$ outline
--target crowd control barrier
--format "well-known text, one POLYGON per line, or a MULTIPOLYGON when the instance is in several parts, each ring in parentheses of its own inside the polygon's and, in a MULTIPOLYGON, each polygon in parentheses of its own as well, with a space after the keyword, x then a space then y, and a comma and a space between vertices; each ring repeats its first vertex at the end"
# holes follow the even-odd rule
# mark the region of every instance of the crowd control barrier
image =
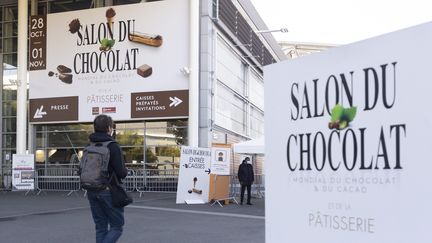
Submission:
MULTIPOLYGON (((128 176, 122 181, 127 191, 131 192, 136 191, 140 193, 140 197, 145 192, 176 192, 177 188, 179 169, 128 169, 128 176)), ((81 190, 80 185, 80 180, 77 167, 50 167, 48 168, 37 168, 35 176, 35 189, 38 190, 38 196, 41 192, 50 191, 63 191, 68 192, 68 195, 81 190)), ((259 198, 264 197, 265 193, 265 177, 261 173, 255 176, 254 182, 252 185, 252 195, 259 198)), ((231 176, 231 187, 230 196, 240 196, 240 185, 237 176, 231 176)))

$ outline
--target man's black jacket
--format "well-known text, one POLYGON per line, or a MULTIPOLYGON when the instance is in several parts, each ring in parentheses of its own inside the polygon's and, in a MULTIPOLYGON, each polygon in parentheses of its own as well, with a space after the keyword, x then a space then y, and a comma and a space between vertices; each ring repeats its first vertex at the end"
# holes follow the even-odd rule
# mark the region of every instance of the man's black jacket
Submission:
POLYGON ((247 163, 248 162, 243 161, 238 170, 238 178, 241 184, 247 185, 251 185, 254 180, 254 174, 252 165, 247 163))

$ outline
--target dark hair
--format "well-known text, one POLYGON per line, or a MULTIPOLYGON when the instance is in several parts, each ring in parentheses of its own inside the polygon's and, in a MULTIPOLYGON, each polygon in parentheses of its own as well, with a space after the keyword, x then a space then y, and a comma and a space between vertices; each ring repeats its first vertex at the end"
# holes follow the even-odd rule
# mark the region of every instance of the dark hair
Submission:
POLYGON ((96 132, 104 132, 104 133, 108 132, 110 127, 113 128, 113 121, 111 117, 107 115, 102 114, 100 115, 99 115, 95 118, 93 124, 95 133, 96 132))

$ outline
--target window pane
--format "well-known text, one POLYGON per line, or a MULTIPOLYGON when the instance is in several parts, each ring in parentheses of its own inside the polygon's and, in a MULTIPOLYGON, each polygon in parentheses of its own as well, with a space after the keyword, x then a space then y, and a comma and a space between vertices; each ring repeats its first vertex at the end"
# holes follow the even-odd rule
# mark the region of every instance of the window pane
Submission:
POLYGON ((13 149, 14 150, 9 150, 3 149, 2 160, 3 160, 2 165, 3 165, 3 169, 7 169, 5 168, 11 169, 12 167, 12 155, 16 153, 17 152, 13 149))
POLYGON ((258 138, 263 136, 264 134, 264 114, 256 108, 252 107, 251 110, 251 130, 250 128, 251 133, 252 134, 250 134, 252 138, 258 138))
POLYGON ((116 134, 116 139, 119 144, 123 147, 143 147, 144 143, 144 138, 143 133, 144 135, 144 130, 142 129, 137 130, 131 129, 118 129, 117 127, 116 134))
POLYGON ((147 149, 146 154, 146 169, 179 169, 180 153, 180 146, 152 146, 147 149))
POLYGON ((169 131, 168 133, 169 128, 163 127, 165 128, 147 128, 146 131, 146 145, 148 146, 163 145, 177 145, 176 141, 176 137, 172 132, 172 128, 171 130, 171 134, 169 131))
POLYGON ((18 19, 18 6, 14 5, 16 6, 6 7, 5 7, 3 15, 4 15, 4 21, 17 21, 18 19))
POLYGON ((4 101, 3 104, 3 116, 16 116, 16 101, 4 101))
MULTIPOLYGON (((3 52, 6 53, 10 53, 18 51, 17 50, 18 41, 17 43, 17 37, 11 37, 9 38, 4 38, 3 41, 3 52)), ((3 57, 6 59, 7 59, 7 57, 3 57)), ((15 65, 11 64, 14 66, 17 66, 15 65)), ((16 55, 17 54, 13 55, 16 56, 16 55)), ((7 63, 9 63, 8 61, 7 63)))
POLYGON ((60 124, 56 125, 55 124, 47 126, 48 127, 48 131, 55 131, 53 132, 61 131, 65 132, 66 131, 76 131, 80 130, 93 131, 93 125, 89 124, 60 124))
POLYGON ((81 148, 85 147, 88 143, 88 138, 91 133, 90 131, 83 130, 81 131, 72 131, 74 132, 68 131, 52 131, 48 132, 48 147, 53 147, 74 148, 81 148))
POLYGON ((227 129, 243 134, 245 133, 245 104, 243 100, 221 84, 218 84, 216 98, 216 113, 215 122, 219 125, 227 129))
POLYGON ((18 36, 18 22, 8 22, 3 24, 3 34, 5 35, 1 36, 4 38, 9 37, 14 37, 18 36))
POLYGON ((143 146, 133 147, 126 147, 122 146, 122 151, 125 156, 125 162, 128 168, 139 167, 143 167, 144 165, 144 148, 143 146))
POLYGON ((44 148, 44 141, 45 137, 43 132, 36 132, 36 148, 44 148))
POLYGON ((81 153, 79 150, 75 149, 67 149, 55 148, 57 149, 52 149, 48 150, 48 165, 55 165, 72 166, 77 167, 79 164, 79 158, 81 153))
POLYGON ((3 148, 7 148, 16 147, 16 135, 14 134, 7 134, 2 136, 2 144, 3 148))
POLYGON ((76 10, 87 9, 91 8, 92 4, 92 0, 82 0, 78 1, 51 1, 49 2, 50 6, 50 13, 56 13, 70 11, 76 10))
MULTIPOLYGON (((120 124, 116 123, 116 128, 117 130, 126 129, 144 129, 144 122, 140 122, 138 123, 122 123, 120 124)), ((115 124, 115 121, 114 122, 115 124)))
POLYGON ((239 57, 218 37, 217 48, 217 62, 216 67, 217 71, 216 73, 219 80, 241 95, 244 95, 245 89, 245 77, 244 79, 245 72, 244 65, 239 57))
POLYGON ((4 87, 3 92, 3 101, 16 101, 17 99, 17 93, 16 89, 10 89, 13 87, 4 87))
POLYGON ((3 125, 3 130, 1 131, 6 132, 11 132, 15 133, 16 131, 16 118, 3 118, 3 122, 2 127, 3 125))
MULTIPOLYGON (((16 53, 14 54, 4 54, 3 56, 3 60, 4 64, 10 65, 12 67, 17 67, 17 55, 16 53)), ((3 42, 4 43, 3 48, 4 46, 3 52, 6 52, 6 44, 7 43, 3 42)), ((14 80, 18 79, 15 76, 14 80)), ((4 77, 4 79, 6 78, 8 77, 4 77)))
POLYGON ((252 103, 258 107, 263 110, 264 108, 264 85, 260 78, 254 73, 252 72, 250 72, 250 89, 249 98, 252 103))

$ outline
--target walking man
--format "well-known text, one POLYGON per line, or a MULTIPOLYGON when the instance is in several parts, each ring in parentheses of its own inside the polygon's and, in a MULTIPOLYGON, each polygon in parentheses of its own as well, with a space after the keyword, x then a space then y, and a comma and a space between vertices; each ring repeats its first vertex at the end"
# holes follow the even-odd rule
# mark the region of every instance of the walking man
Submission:
POLYGON ((251 202, 251 186, 254 180, 254 174, 252 165, 248 163, 250 160, 249 156, 248 158, 247 156, 242 162, 239 167, 238 172, 238 177, 241 187, 241 193, 240 204, 243 205, 245 189, 247 189, 248 196, 247 199, 247 205, 252 205, 251 202))
MULTIPOLYGON (((107 154, 109 153, 109 161, 105 162, 109 164, 104 168, 108 170, 108 175, 96 180, 102 182, 98 189, 87 189, 88 193, 88 198, 90 205, 93 219, 95 224, 96 236, 96 243, 101 243, 116 242, 122 234, 124 222, 124 207, 114 207, 112 202, 111 195, 108 185, 110 176, 114 174, 118 179, 119 183, 127 174, 127 170, 125 167, 121 150, 118 144, 112 137, 114 124, 112 118, 106 115, 100 115, 95 118, 93 123, 94 127, 94 132, 89 136, 90 146, 106 146, 109 151, 105 150, 107 154)), ((90 158, 90 155, 87 155, 85 150, 82 160, 86 157, 90 158)), ((85 161, 89 161, 92 159, 87 159, 85 161)), ((99 174, 107 174, 103 172, 99 174)))

